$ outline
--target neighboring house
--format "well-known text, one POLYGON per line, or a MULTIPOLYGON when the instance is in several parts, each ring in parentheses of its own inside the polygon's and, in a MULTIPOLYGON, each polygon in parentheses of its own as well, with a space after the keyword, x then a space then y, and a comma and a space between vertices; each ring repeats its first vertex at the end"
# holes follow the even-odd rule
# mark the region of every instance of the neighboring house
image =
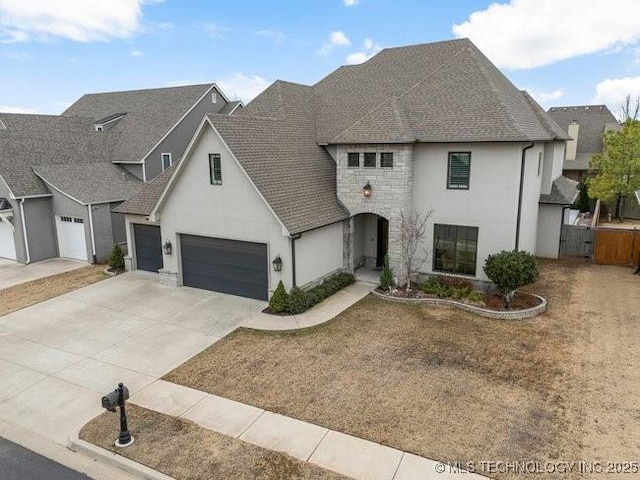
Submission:
POLYGON ((28 263, 58 256, 93 262, 107 260, 113 244, 127 242, 123 215, 111 212, 113 208, 129 198, 141 188, 144 182, 155 177, 182 155, 193 133, 206 113, 229 113, 241 107, 240 102, 230 102, 214 84, 85 95, 59 116, 0 113, 0 251, 0 257, 28 263))
POLYGON ((565 106, 553 107, 548 110, 549 116, 571 137, 567 144, 563 170, 563 175, 573 180, 580 182, 586 177, 589 169, 589 162, 592 155, 603 152, 603 134, 608 130, 616 130, 621 127, 606 105, 589 105, 587 106, 565 106))
POLYGON ((561 176, 566 134, 527 93, 520 91, 467 39, 383 50, 364 64, 342 67, 311 87, 278 80, 235 116, 206 115, 180 162, 115 210, 126 215, 129 249, 128 268, 159 271, 163 283, 176 286, 185 285, 266 300, 281 280, 287 288, 310 285, 337 271, 380 266, 386 253, 397 273, 400 265, 398 235, 401 212, 433 212, 427 225, 426 248, 433 252, 422 270, 426 273, 456 274, 473 279, 486 279, 482 267, 488 254, 515 248, 557 258, 563 209, 576 198, 575 184, 561 176), (274 260, 280 258, 282 268, 275 268, 274 260), (162 244, 163 254, 154 256, 162 244))

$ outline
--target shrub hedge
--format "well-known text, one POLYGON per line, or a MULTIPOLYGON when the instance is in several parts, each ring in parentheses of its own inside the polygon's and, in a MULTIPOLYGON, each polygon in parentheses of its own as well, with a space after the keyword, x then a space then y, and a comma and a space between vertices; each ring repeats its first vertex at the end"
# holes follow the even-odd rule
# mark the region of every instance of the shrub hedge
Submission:
POLYGON ((483 292, 473 289, 473 285, 469 280, 452 277, 432 277, 421 285, 421 288, 424 293, 437 296, 439 298, 452 298, 458 300, 468 300, 474 302, 479 302, 484 300, 485 296, 483 292))
POLYGON ((297 314, 302 313, 333 294, 347 286, 355 282, 355 278, 352 274, 346 273, 339 273, 326 279, 323 283, 308 290, 303 290, 296 287, 292 288, 289 293, 284 311, 290 314, 297 314))

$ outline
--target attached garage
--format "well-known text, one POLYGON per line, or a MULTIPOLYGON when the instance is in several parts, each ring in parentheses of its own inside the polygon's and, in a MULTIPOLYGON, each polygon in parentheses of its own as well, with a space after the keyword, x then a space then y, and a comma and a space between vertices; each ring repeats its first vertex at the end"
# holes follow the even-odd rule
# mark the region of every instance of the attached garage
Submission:
POLYGON ((12 224, 8 220, 0 218, 0 258, 4 258, 12 260, 16 260, 16 253, 14 237, 14 232, 12 224))
POLYGON ((154 272, 158 272, 159 269, 163 268, 163 264, 160 227, 155 225, 133 224, 136 264, 137 269, 154 272))
POLYGON ((267 245, 263 243, 257 243, 189 235, 180 235, 183 284, 187 286, 220 292, 260 300, 268 300, 268 266, 267 245))
POLYGON ((59 252, 60 257, 80 260, 84 261, 88 261, 86 239, 84 222, 83 218, 72 217, 68 216, 56 216, 56 224, 59 252))

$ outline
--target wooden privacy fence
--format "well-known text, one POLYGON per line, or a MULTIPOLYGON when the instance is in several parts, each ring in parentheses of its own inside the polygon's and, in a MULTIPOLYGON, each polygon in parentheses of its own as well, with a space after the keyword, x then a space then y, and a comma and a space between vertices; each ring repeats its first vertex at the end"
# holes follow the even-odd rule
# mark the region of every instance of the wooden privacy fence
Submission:
POLYGON ((560 241, 560 257, 574 257, 589 258, 593 255, 595 235, 595 229, 589 227, 566 224, 562 225, 560 241))
POLYGON ((601 228, 597 228, 595 236, 594 262, 598 264, 631 265, 638 265, 640 250, 640 231, 636 230, 611 229, 601 228))

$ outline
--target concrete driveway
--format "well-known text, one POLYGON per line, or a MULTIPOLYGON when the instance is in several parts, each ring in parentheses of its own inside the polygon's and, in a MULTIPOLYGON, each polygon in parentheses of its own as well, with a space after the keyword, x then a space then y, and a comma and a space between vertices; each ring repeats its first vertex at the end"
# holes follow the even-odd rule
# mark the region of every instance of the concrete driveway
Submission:
POLYGON ((0 289, 7 288, 11 286, 48 276, 69 271, 89 265, 88 263, 64 258, 55 258, 26 265, 7 259, 0 258, 0 289))
POLYGON ((149 386, 160 377, 224 336, 264 308, 266 303, 187 287, 174 289, 158 285, 154 276, 139 271, 115 277, 13 313, 0 318, 0 419, 39 434, 52 441, 66 445, 69 437, 75 437, 81 426, 101 412, 100 400, 102 395, 111 390, 122 380, 133 394, 149 386))

